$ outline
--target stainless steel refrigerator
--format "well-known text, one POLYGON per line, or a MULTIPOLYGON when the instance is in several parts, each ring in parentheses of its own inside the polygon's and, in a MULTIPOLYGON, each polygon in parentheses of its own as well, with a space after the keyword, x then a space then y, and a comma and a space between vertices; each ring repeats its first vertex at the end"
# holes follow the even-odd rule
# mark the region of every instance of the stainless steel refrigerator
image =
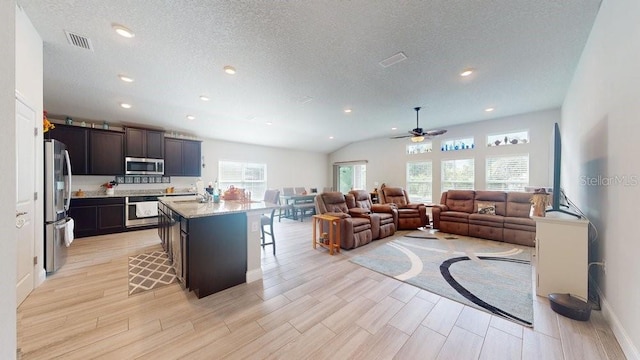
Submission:
POLYGON ((72 178, 71 165, 69 155, 64 144, 56 140, 51 139, 44 142, 44 183, 45 231, 45 268, 48 273, 55 272, 65 263, 67 254, 67 244, 65 241, 65 231, 67 230, 70 219, 67 215, 69 208, 71 197, 71 188, 72 178))

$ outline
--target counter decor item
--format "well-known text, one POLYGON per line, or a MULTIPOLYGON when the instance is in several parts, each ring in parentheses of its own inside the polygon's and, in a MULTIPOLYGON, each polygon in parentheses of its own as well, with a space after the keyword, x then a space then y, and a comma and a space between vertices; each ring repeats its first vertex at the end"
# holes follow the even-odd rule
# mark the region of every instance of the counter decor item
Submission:
POLYGON ((49 121, 49 120, 47 116, 47 111, 43 111, 43 133, 45 133, 55 128, 55 125, 49 121))
POLYGON ((106 194, 109 195, 114 195, 115 191, 115 186, 117 186, 117 182, 115 180, 111 180, 113 181, 110 181, 101 185, 102 188, 103 186, 106 190, 106 194))
POLYGON ((543 217, 545 216, 547 207, 551 205, 551 199, 548 193, 543 189, 536 189, 533 194, 531 200, 532 207, 531 210, 531 216, 543 217))
POLYGON ((242 198, 244 198, 244 189, 236 188, 235 186, 231 185, 228 190, 225 191, 223 196, 224 200, 238 200, 242 198))

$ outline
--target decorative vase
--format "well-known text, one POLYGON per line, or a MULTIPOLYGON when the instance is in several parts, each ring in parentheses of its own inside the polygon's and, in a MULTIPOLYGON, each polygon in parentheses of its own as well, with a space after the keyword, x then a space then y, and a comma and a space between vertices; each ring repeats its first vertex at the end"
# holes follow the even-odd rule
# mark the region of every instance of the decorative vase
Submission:
POLYGON ((114 195, 115 191, 114 190, 116 189, 112 188, 107 188, 106 191, 106 195, 114 195))

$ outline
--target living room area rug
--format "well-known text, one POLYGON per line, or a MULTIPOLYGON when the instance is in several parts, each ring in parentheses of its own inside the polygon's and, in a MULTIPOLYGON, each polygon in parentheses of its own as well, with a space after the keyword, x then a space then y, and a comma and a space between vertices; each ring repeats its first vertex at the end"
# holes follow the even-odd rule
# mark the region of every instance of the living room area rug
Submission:
POLYGON ((354 263, 453 300, 502 317, 529 327, 533 326, 533 306, 531 258, 532 248, 502 242, 438 233, 433 234, 423 231, 415 231, 389 241, 351 259, 354 263))
POLYGON ((156 251, 149 253, 144 253, 129 257, 128 268, 129 296, 148 290, 150 290, 173 283, 176 279, 176 274, 167 255, 164 251, 156 251))

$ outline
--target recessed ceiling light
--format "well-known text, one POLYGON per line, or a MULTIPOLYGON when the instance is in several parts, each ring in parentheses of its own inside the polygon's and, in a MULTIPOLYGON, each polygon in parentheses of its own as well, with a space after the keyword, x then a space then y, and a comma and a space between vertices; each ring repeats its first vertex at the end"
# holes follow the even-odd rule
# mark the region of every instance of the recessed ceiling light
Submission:
POLYGON ((116 33, 126 38, 133 38, 135 35, 135 33, 129 29, 121 25, 117 24, 113 24, 112 26, 116 33))
POLYGON ((351 113, 352 111, 352 109, 345 109, 344 112, 347 113, 351 113))
POLYGON ((494 108, 490 107, 488 108, 487 108, 483 111, 487 112, 491 112, 495 110, 494 108))
POLYGON ((466 69, 460 73, 460 76, 465 77, 470 76, 474 71, 475 70, 471 68, 467 68, 469 69, 466 69))
POLYGON ((397 130, 397 127, 392 127, 391 130, 395 130, 393 131, 397 130))
POLYGON ((270 126, 274 124, 271 122, 265 122, 267 123, 265 124, 270 126))
POLYGON ((189 120, 195 120, 195 116, 191 115, 187 115, 186 118, 189 120))
POLYGON ((125 75, 121 74, 118 75, 118 76, 122 81, 130 83, 134 81, 134 79, 125 75))
POLYGON ((120 103, 120 105, 122 108, 129 109, 133 106, 132 105, 127 103, 120 103))
POLYGON ((334 136, 329 136, 329 139, 332 140, 334 139, 334 136))
POLYGON ((200 98, 200 100, 205 101, 209 101, 210 99, 210 98, 204 95, 202 95, 198 98, 200 98))
POLYGON ((234 67, 230 66, 226 66, 222 69, 224 69, 225 73, 232 75, 236 73, 236 69, 234 67))

